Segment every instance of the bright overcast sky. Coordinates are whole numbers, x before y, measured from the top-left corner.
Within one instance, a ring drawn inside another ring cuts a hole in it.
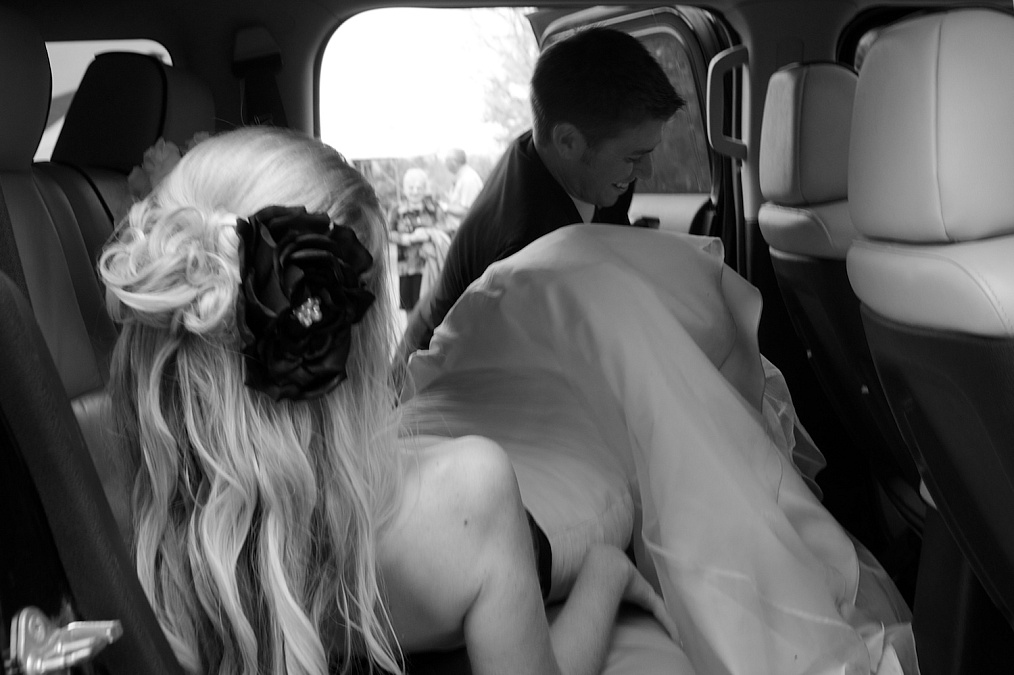
[[[461,147],[469,153],[483,154],[498,151],[494,138],[497,127],[483,123],[483,81],[500,66],[496,55],[476,36],[479,31],[487,34],[498,30],[499,18],[484,15],[480,10],[446,10],[400,8],[369,11],[352,18],[337,30],[325,52],[321,73],[321,138],[350,158],[408,157],[441,152],[450,147]]]

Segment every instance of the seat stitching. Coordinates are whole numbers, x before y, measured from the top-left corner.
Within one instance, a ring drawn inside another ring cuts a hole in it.
[[[933,169],[936,185],[936,198],[939,221],[945,234],[947,230],[942,201],[943,197],[940,174],[941,159],[940,155],[941,141],[940,114],[941,93],[940,78],[940,67],[942,43],[942,21],[936,25],[936,36],[937,40],[936,57],[934,66],[935,70],[933,81],[934,91],[934,104],[931,110],[933,133]]]

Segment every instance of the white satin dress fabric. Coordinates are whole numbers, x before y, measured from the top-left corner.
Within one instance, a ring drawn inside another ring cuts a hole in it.
[[[459,300],[435,334],[430,349],[416,354],[410,364],[417,413],[414,423],[424,433],[478,433],[500,441],[514,459],[523,498],[538,521],[540,492],[570,489],[575,498],[597,487],[589,472],[610,486],[619,475],[637,508],[632,541],[640,569],[656,583],[679,630],[680,658],[673,658],[673,672],[712,675],[918,673],[908,608],[881,567],[826,511],[799,469],[812,476],[822,460],[797,423],[782,375],[759,354],[756,332],[761,310],[760,292],[724,264],[718,240],[647,230],[593,224],[564,227],[489,268]],[[581,463],[584,474],[568,471],[568,463]],[[545,456],[566,458],[554,465]]]

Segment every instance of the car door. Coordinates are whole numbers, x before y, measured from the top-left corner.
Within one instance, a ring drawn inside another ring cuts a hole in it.
[[[545,48],[583,28],[601,26],[625,31],[639,39],[655,57],[687,104],[664,129],[662,142],[654,152],[654,173],[651,179],[639,182],[630,209],[630,219],[668,230],[719,236],[727,240],[727,252],[734,255],[735,209],[722,208],[735,188],[731,180],[730,160],[713,151],[706,140],[706,88],[708,65],[713,56],[731,44],[731,33],[717,16],[706,10],[693,7],[666,6],[642,8],[600,6],[586,9],[548,9],[527,15],[541,49]]]

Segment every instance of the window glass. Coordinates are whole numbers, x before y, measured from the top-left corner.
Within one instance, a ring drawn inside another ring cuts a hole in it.
[[[527,87],[539,50],[522,8],[450,9],[388,8],[365,12],[350,19],[337,30],[325,50],[320,73],[320,128],[322,140],[339,150],[372,180],[385,209],[395,206],[401,193],[400,177],[411,167],[421,167],[428,173],[431,193],[444,196],[454,181],[442,158],[451,147],[465,150],[470,165],[484,178],[512,139],[531,126]]]
[[[686,101],[686,105],[665,128],[662,141],[653,154],[655,171],[651,179],[638,182],[638,193],[700,193],[709,192],[711,188],[710,166],[705,129],[701,114],[701,106],[687,49],[680,38],[670,31],[659,31],[638,36],[664,69],[674,87]]]
[[[96,54],[112,51],[130,51],[150,54],[171,65],[171,60],[167,50],[160,44],[151,40],[142,39],[138,40],[115,40],[50,42],[46,44],[52,73],[52,100],[45,130],[35,156],[35,161],[44,161],[49,159],[63,125],[63,121],[72,99],[88,66]]]
[[[442,159],[450,148],[462,148],[483,180],[510,141],[532,124],[527,91],[539,48],[526,18],[533,8],[430,9],[426,8],[387,8],[360,13],[338,28],[324,52],[319,83],[321,138],[347,156],[372,180],[385,209],[397,204],[402,188],[398,181],[408,168],[421,167],[429,174],[431,193],[445,195],[454,182]],[[654,154],[654,177],[638,186],[639,193],[707,193],[711,188],[709,155],[691,61],[681,35],[661,26],[635,32],[670,76],[675,87],[687,100],[687,107],[668,124],[662,142]]]

